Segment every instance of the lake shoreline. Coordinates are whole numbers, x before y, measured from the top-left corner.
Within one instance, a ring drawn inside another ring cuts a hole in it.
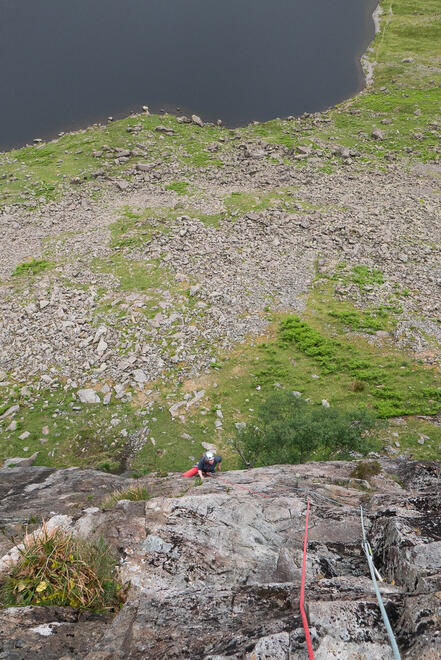
[[[176,107],[176,111],[172,110],[169,114],[176,116],[182,111],[177,110],[179,106],[185,108],[187,114],[197,114],[203,118],[208,117],[206,122],[210,124],[217,121],[212,112],[210,118],[204,110],[202,104],[190,104],[170,102],[169,106],[163,103],[159,106],[147,98],[144,103],[127,104],[127,111],[119,112],[115,110],[101,111],[97,114],[97,120],[71,121],[67,118],[66,128],[50,131],[48,136],[43,131],[34,135],[32,139],[15,145],[0,152],[7,153],[27,146],[31,146],[34,142],[47,144],[56,140],[64,134],[75,134],[96,126],[108,126],[107,118],[112,115],[115,121],[142,114],[138,109],[144,104],[150,106],[155,114],[160,115],[167,113],[158,112],[159,107],[172,108]],[[340,103],[362,92],[371,79],[370,74],[366,72],[364,61],[369,56],[366,50],[359,58],[360,71],[356,74],[358,79],[355,94],[349,90],[341,97],[337,96],[337,100],[333,99],[329,105],[322,105],[320,102],[317,110],[307,110],[295,112],[296,101],[286,113],[275,113],[266,118],[247,121],[238,121],[225,118],[222,109],[219,109],[219,116],[226,127],[232,129],[243,128],[252,123],[262,124],[277,118],[299,117],[306,112],[308,114],[323,113],[336,106]],[[372,16],[373,30],[369,27],[366,32],[371,42],[379,28],[378,12],[379,4],[376,3]],[[256,102],[256,115],[258,115],[259,102]],[[263,105],[259,110],[265,114],[265,109]],[[337,86],[334,93],[339,94]],[[305,107],[308,103],[305,98]],[[67,127],[70,122],[71,128]]]

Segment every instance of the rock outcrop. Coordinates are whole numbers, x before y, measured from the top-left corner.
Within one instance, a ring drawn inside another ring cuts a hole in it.
[[[120,501],[108,512],[100,507],[107,491],[128,483],[128,479],[77,469],[57,471],[29,467],[0,470],[0,483],[8,482],[0,508],[1,524],[11,525],[11,511],[15,509],[15,522],[29,518],[32,506],[41,518],[62,513],[74,533],[103,535],[117,550],[121,558],[119,570],[123,580],[132,584],[127,602],[111,623],[102,617],[84,616],[65,608],[16,608],[1,612],[0,657],[103,660],[161,658],[193,658],[302,659],[307,657],[299,606],[299,593],[307,499],[311,504],[307,566],[306,600],[316,659],[386,659],[392,655],[361,545],[360,503],[364,508],[367,533],[373,550],[376,566],[385,580],[380,589],[404,659],[437,659],[441,653],[439,626],[441,618],[441,499],[439,495],[440,464],[381,459],[381,472],[368,483],[351,477],[355,463],[336,462],[277,466],[223,474],[198,486],[176,474],[164,478],[148,477],[142,480],[152,497],[147,501]],[[93,493],[93,507],[83,499],[73,507],[75,493]]]

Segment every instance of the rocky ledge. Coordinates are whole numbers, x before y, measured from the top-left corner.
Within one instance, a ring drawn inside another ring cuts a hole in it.
[[[26,467],[0,470],[0,522],[9,535],[18,534],[21,524],[43,517],[83,535],[102,534],[120,554],[120,576],[131,585],[127,602],[113,621],[94,615],[84,616],[68,608],[13,608],[0,612],[0,657],[17,660],[39,658],[101,660],[163,658],[193,658],[302,659],[307,657],[299,609],[299,593],[307,499],[311,505],[306,576],[306,597],[312,640],[317,660],[329,658],[371,660],[392,658],[391,652],[361,545],[360,503],[364,507],[366,527],[376,566],[384,579],[380,588],[403,658],[432,660],[441,656],[441,530],[440,463],[380,459],[381,471],[368,482],[353,477],[354,462],[313,463],[297,466],[286,465],[226,473],[195,488],[193,481],[176,474],[161,478],[150,476],[142,480],[152,497],[146,501],[121,501],[108,512],[100,506],[110,490],[126,486],[130,480],[89,470]],[[3,544],[3,552],[11,551],[12,539]],[[5,556],[0,562],[0,570],[8,566]]]

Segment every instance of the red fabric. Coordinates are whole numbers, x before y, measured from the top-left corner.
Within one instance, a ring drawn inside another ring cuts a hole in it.
[[[198,474],[198,468],[195,466],[186,472],[182,474],[182,476],[187,477],[192,477]]]

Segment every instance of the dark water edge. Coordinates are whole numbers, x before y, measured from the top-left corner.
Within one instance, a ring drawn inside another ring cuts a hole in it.
[[[147,104],[152,112],[197,113],[206,121],[221,119],[226,126],[234,127],[285,116],[322,111],[360,92],[365,83],[360,59],[374,36],[375,29],[372,15],[378,0],[198,0],[88,0],[77,0],[73,3],[56,0],[0,0],[0,88],[3,94],[0,109],[0,151],[28,144],[35,138],[52,139],[60,132],[76,130],[105,121],[110,114],[115,120],[141,110]]]

